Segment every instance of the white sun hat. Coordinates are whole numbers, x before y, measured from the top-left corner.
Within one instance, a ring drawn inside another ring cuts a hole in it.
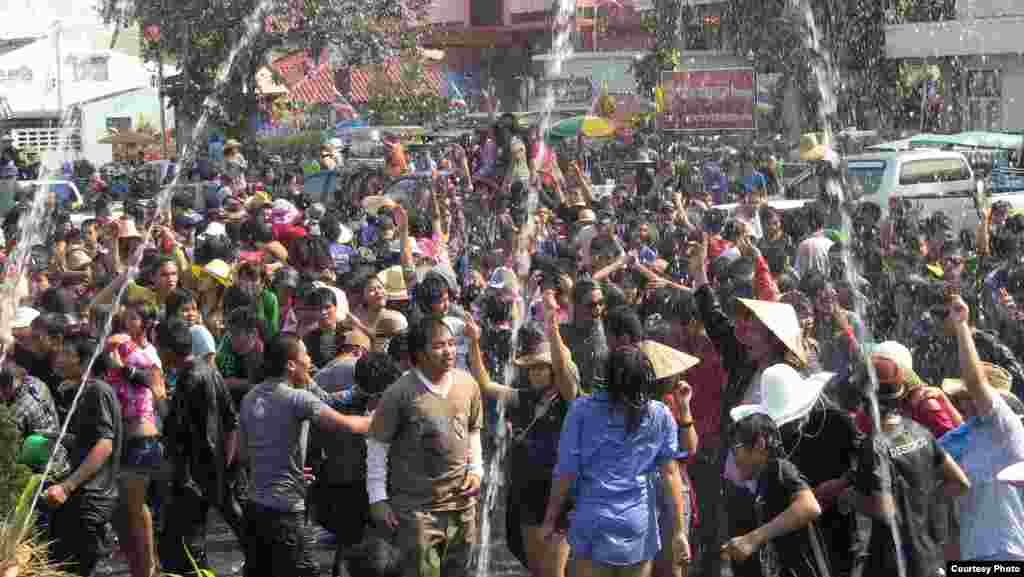
[[[907,347],[898,342],[889,340],[880,343],[872,348],[872,354],[876,354],[895,362],[902,370],[913,370],[913,356]]]
[[[821,394],[826,384],[834,377],[834,373],[819,373],[805,379],[791,365],[777,364],[764,370],[760,379],[761,402],[757,404],[746,404],[731,408],[730,415],[733,421],[738,421],[751,415],[760,413],[770,416],[778,427],[805,416],[811,410]]]

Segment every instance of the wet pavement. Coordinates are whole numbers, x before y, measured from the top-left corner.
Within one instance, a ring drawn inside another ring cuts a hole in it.
[[[240,545],[228,526],[216,512],[210,512],[210,518],[208,540],[208,556],[212,565],[212,569],[217,577],[231,577],[240,574],[244,558]],[[491,573],[505,577],[529,577],[522,565],[506,549],[504,535],[504,508],[505,500],[503,496],[498,499],[499,506],[493,513],[491,527],[494,532],[491,544]],[[97,577],[130,577],[128,566],[123,556],[115,552],[112,557],[101,563],[93,575]],[[320,576],[330,576],[334,553],[334,546],[318,544],[315,548],[316,556],[321,568]]]

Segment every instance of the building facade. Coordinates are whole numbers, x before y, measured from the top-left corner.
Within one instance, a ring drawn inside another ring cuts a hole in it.
[[[900,21],[893,19],[886,27],[886,50],[889,57],[939,65],[942,72],[943,91],[946,97],[948,115],[945,128],[949,130],[1007,130],[1024,128],[1024,61],[1021,48],[1021,39],[1024,35],[1024,2],[1017,0],[949,0],[937,9],[917,11]]]

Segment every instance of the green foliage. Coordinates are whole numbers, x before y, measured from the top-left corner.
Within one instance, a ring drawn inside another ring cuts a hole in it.
[[[438,117],[449,112],[450,106],[448,99],[435,93],[420,80],[424,77],[424,65],[415,53],[406,52],[401,59],[400,80],[394,80],[378,67],[374,79],[370,84],[372,92],[368,96],[367,108],[371,123],[383,125],[420,125],[429,124]]]
[[[656,38],[651,50],[632,64],[632,70],[642,94],[649,96],[660,81],[661,73],[677,69],[681,62],[682,55],[676,44],[680,14],[680,0],[658,0],[655,10],[643,14],[642,23],[643,29]]]
[[[416,46],[425,30],[424,24],[430,0],[406,0],[402,2],[387,0],[100,0],[98,9],[103,21],[124,26],[159,25],[160,37],[155,44],[143,38],[144,55],[154,61],[160,56],[174,60],[183,71],[181,82],[170,87],[167,92],[170,103],[183,116],[196,118],[206,113],[212,125],[245,133],[256,109],[255,73],[277,54],[305,48],[318,62],[323,52],[337,65],[351,65],[379,61],[404,49]],[[236,54],[232,70],[223,70],[233,51],[246,35],[245,25],[254,21],[260,25],[252,29],[248,44]]]
[[[263,147],[267,154],[279,154],[286,156],[302,155],[304,157],[313,157],[318,148],[326,139],[321,131],[307,131],[284,136],[273,136],[260,138],[258,142]]]
[[[15,508],[19,494],[31,477],[31,471],[27,466],[17,464],[17,457],[20,451],[22,438],[13,419],[13,414],[10,408],[4,404],[0,404],[0,515],[5,515]]]

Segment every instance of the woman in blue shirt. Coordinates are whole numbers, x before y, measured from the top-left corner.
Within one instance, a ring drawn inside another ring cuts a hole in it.
[[[635,347],[625,347],[615,351],[608,358],[608,390],[575,399],[566,418],[559,443],[559,460],[554,472],[554,484],[544,520],[545,534],[551,536],[566,529],[556,524],[572,488],[576,503],[568,526],[568,537],[578,577],[648,577],[661,546],[656,511],[657,505],[652,485],[654,474],[660,470],[664,490],[672,499],[677,517],[676,527],[683,527],[682,481],[675,459],[678,449],[677,426],[668,408],[661,402],[652,400],[655,378],[650,360]],[[673,537],[673,551],[688,552],[685,531],[679,530]]]

